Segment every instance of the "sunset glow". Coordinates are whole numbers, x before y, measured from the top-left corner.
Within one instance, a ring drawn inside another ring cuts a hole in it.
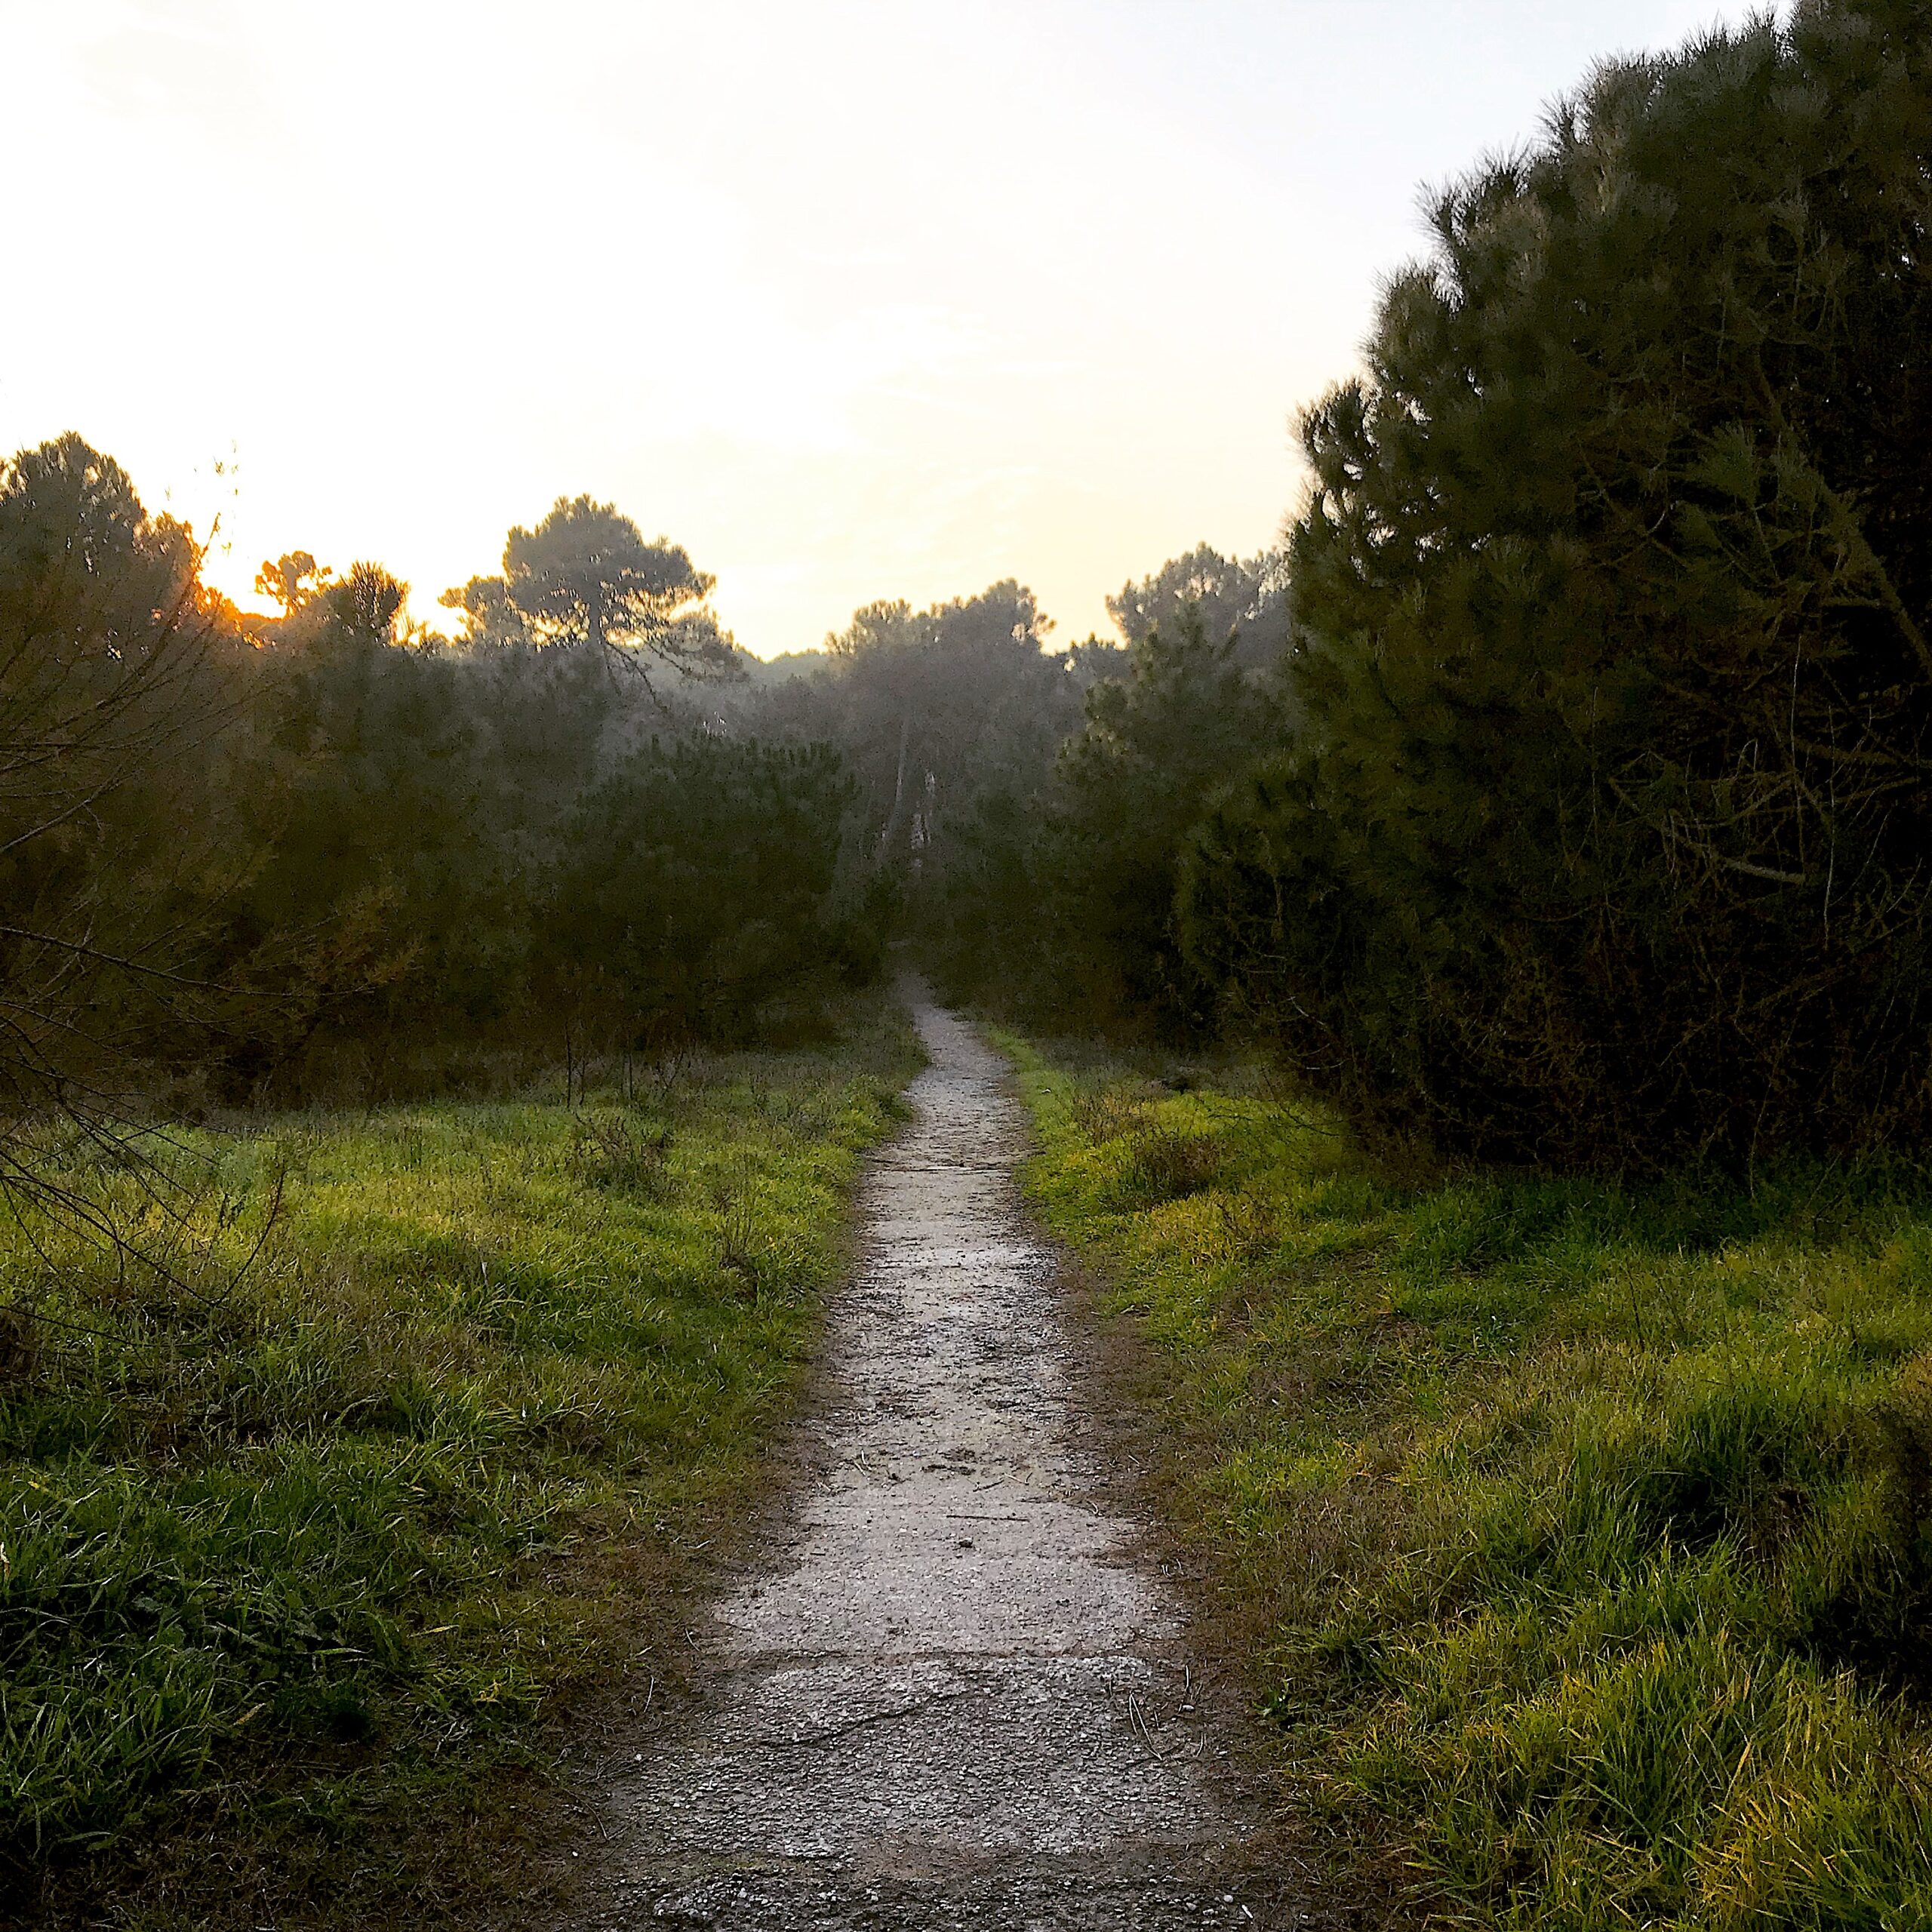
[[[1105,626],[1104,594],[1199,540],[1247,552],[1272,541],[1297,488],[1291,414],[1350,365],[1387,267],[1421,245],[1414,183],[1444,178],[1509,129],[1532,133],[1543,104],[1608,48],[1659,44],[1743,6],[1700,0],[1438,5],[1427,0],[1069,0],[898,5],[252,6],[217,0],[86,0],[0,14],[8,118],[22,152],[62,157],[60,175],[9,208],[16,274],[68,300],[11,305],[0,327],[0,431],[10,449],[72,427],[124,461],[149,499],[220,531],[211,577],[245,602],[260,559],[298,545],[337,565],[377,556],[411,582],[419,617],[445,586],[495,567],[505,530],[567,492],[608,497],[716,573],[721,618],[761,655],[810,645],[875,597],[950,597],[1011,574],[1032,584],[1065,638]]]

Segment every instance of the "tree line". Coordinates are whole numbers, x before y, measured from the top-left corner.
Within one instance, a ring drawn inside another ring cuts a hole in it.
[[[760,666],[720,631],[689,555],[586,497],[507,537],[501,572],[445,593],[453,637],[407,622],[404,586],[373,564],[335,574],[298,552],[263,565],[275,617],[246,618],[204,584],[190,533],[146,512],[119,468],[72,437],[17,456],[0,478],[0,989],[14,1118],[109,1083],[116,1067],[192,1065],[228,1095],[291,1094],[346,1056],[387,1064],[397,1041],[550,1039],[614,1051],[771,1030],[826,986],[874,975],[899,937],[952,994],[1049,1025],[1183,1041],[1238,1035],[1367,1132],[1481,1157],[1589,1165],[1923,1144],[1932,1097],[1932,786],[1927,224],[1932,175],[1932,11],[1917,0],[1829,0],[1597,71],[1525,148],[1453,183],[1434,200],[1432,251],[1388,289],[1360,376],[1301,418],[1311,485],[1280,549],[1247,560],[1197,549],[1109,600],[1119,638],[1057,648],[1031,592],[1014,581],[931,608],[871,605],[820,651]]]
[[[0,475],[0,844],[8,918],[0,941],[7,1106],[16,1130],[51,1108],[97,1115],[132,1082],[192,1072],[222,1100],[297,1097],[355,1062],[376,1068],[401,1044],[521,1041],[572,1051],[745,1033],[763,1008],[814,975],[866,974],[879,943],[840,869],[851,781],[826,749],[761,743],[718,728],[708,695],[737,672],[739,655],[703,603],[709,586],[684,552],[586,498],[560,503],[533,530],[510,532],[503,575],[453,593],[463,632],[453,640],[407,622],[405,586],[377,565],[358,562],[338,577],[300,552],[264,565],[259,586],[280,605],[272,619],[247,618],[205,583],[190,533],[146,512],[119,466],[70,435],[16,457]]]

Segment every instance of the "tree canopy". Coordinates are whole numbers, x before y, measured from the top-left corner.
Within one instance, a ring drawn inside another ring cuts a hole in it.
[[[703,605],[715,580],[696,568],[685,549],[662,537],[648,542],[632,519],[586,495],[558,500],[534,528],[515,528],[508,534],[500,578],[478,577],[444,595],[442,603],[464,614],[466,638],[473,642],[584,648],[611,667],[638,668],[645,658],[688,675],[731,675],[736,669],[736,652]]]
[[[1337,386],[1303,419],[1311,485],[1284,547],[1243,559],[1197,545],[1109,600],[1120,641],[1057,650],[1032,592],[1013,579],[948,602],[868,604],[820,651],[743,679],[689,552],[587,495],[507,534],[501,571],[445,594],[463,630],[451,643],[409,620],[404,585],[374,561],[336,573],[297,549],[261,566],[278,616],[246,622],[201,586],[189,533],[144,511],[119,469],[73,437],[19,455],[0,481],[0,797],[17,933],[0,967],[47,992],[62,944],[205,978],[204,1054],[232,1085],[278,1079],[333,1031],[539,1023],[599,958],[612,1036],[740,1023],[788,974],[871,971],[889,931],[913,937],[951,990],[1065,1023],[1186,1039],[1232,1027],[1364,1124],[1469,1155],[1585,1164],[1924,1143],[1932,1115],[1932,3],[1828,0],[1596,72],[1530,146],[1452,183],[1434,201],[1432,252],[1389,284],[1361,378]]]

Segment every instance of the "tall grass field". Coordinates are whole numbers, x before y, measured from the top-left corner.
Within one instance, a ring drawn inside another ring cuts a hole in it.
[[[73,1198],[63,1213],[17,1212],[0,1238],[0,1916],[133,1924],[426,1922],[475,1881],[460,1826],[506,1777],[540,1787],[558,1758],[561,1713],[619,1677],[757,1494],[774,1426],[787,1414],[842,1254],[848,1194],[863,1151],[888,1129],[917,1050],[897,1011],[880,1005],[848,1039],[816,1051],[709,1059],[667,1066],[629,1092],[289,1115],[214,1131],[152,1131],[125,1145],[54,1142],[38,1152]]]
[[[1251,1623],[1257,1686],[1300,1771],[1297,1789],[1396,1844],[1432,1906],[1456,1923],[1623,1932],[1627,1928],[1921,1928],[1932,1925],[1932,1193],[1924,1173],[1880,1165],[1647,1187],[1487,1175],[1401,1179],[1375,1170],[1321,1118],[1241,1093],[1238,1079],[1179,1092],[1120,1062],[1056,1056],[1010,1038],[1039,1136],[1026,1186],[1039,1216],[1093,1263],[1111,1306],[1134,1319],[1178,1481],[1177,1507]]]

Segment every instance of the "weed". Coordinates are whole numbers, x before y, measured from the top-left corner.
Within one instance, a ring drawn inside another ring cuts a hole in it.
[[[1069,1115],[1087,1141],[1097,1146],[1142,1131],[1149,1124],[1153,1113],[1146,1095],[1132,1088],[1111,1083],[1074,1088],[1066,1098]]]
[[[755,1294],[764,1272],[762,1237],[756,1177],[749,1162],[741,1159],[714,1186],[712,1199],[716,1216],[718,1261],[721,1270],[735,1278],[746,1291]]]
[[[631,1111],[619,1109],[586,1109],[576,1115],[572,1123],[574,1164],[583,1183],[595,1188],[616,1189],[652,1198],[662,1195],[666,1184],[673,1131],[668,1121],[639,1118]]]
[[[1210,1137],[1183,1132],[1164,1125],[1149,1123],[1128,1136],[1126,1154],[1121,1166],[1118,1194],[1130,1202],[1149,1205],[1179,1199],[1211,1187],[1220,1172],[1222,1157],[1219,1145]]]
[[[1214,1138],[1177,1128],[1162,1112],[1161,1088],[1150,1083],[1104,1078],[1076,1083],[1069,1081],[1056,1095],[1066,1121],[1094,1152],[1110,1177],[1112,1193],[1124,1208],[1152,1206],[1203,1191],[1213,1185],[1220,1166],[1221,1148]]]

